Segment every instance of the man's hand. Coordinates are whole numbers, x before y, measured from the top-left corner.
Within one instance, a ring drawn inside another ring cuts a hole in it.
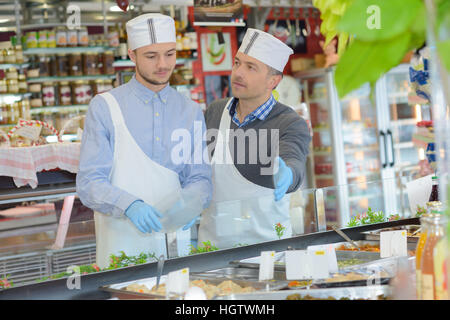
[[[274,175],[274,184],[275,188],[274,193],[275,197],[275,201],[277,201],[281,200],[293,182],[293,175],[292,171],[285,163],[280,156],[276,158],[279,160],[279,168],[277,174]]]
[[[146,233],[150,233],[153,231],[159,232],[162,228],[161,224],[158,218],[161,218],[162,216],[156,209],[140,200],[136,200],[130,205],[125,212],[125,214],[141,232]]]

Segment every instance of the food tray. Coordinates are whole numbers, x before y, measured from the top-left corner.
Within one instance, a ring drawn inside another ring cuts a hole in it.
[[[405,225],[403,226],[395,227],[379,229],[375,230],[362,232],[365,236],[366,241],[367,240],[375,240],[379,241],[380,239],[380,233],[386,231],[391,231],[404,230],[410,233],[413,233],[418,230],[421,226],[419,225]],[[420,234],[419,233],[414,236],[407,236],[407,242],[413,243],[416,244],[420,236]]]
[[[380,245],[379,237],[378,235],[378,239],[370,240],[362,240],[354,241],[357,245],[361,246],[368,245],[374,246],[375,245],[379,247]],[[346,247],[351,248],[355,248],[348,242],[339,242],[337,243],[333,243],[333,245],[336,249],[343,245]],[[343,252],[359,252],[376,253],[379,257],[379,252],[373,251],[365,251],[363,250],[359,251],[355,250],[336,250],[336,253]],[[416,248],[416,243],[411,242],[407,242],[407,249],[410,250],[415,250]]]
[[[223,268],[202,272],[196,272],[191,274],[197,277],[207,277],[226,278],[232,280],[243,280],[258,281],[259,275],[259,269],[254,268],[225,267],[227,268]],[[285,272],[281,271],[274,271],[274,280],[281,281],[287,281],[286,279]]]
[[[102,286],[98,289],[104,291],[111,293],[113,298],[126,299],[166,299],[165,295],[146,293],[142,293],[131,291],[125,289],[128,285],[135,284],[146,285],[150,290],[156,283],[156,277],[142,279],[120,283]],[[243,287],[252,287],[256,290],[265,291],[273,291],[287,288],[288,281],[281,281],[273,280],[260,282],[248,280],[232,279],[233,282]],[[214,275],[208,276],[203,273],[198,276],[194,273],[191,273],[189,277],[190,281],[195,280],[203,280],[208,284],[218,285],[223,281],[232,280],[225,277],[218,277]],[[160,285],[165,283],[167,276],[161,276]],[[183,297],[175,297],[175,296],[170,299],[180,299]]]
[[[215,297],[216,300],[286,300],[288,296],[295,294],[299,294],[302,296],[308,295],[316,298],[323,299],[330,297],[337,299],[345,298],[354,299],[377,299],[378,295],[383,295],[387,297],[392,294],[392,290],[390,286],[382,285],[375,286],[356,287],[340,288],[314,289],[287,290],[264,292],[259,292],[236,294]]]

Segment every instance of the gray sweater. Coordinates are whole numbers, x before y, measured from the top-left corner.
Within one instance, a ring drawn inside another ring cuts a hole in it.
[[[230,147],[233,142],[234,146],[229,148],[235,165],[241,175],[253,183],[268,188],[274,188],[273,175],[261,174],[261,169],[271,167],[273,161],[277,155],[275,149],[279,147],[279,155],[292,170],[293,174],[293,182],[287,192],[292,192],[298,189],[304,180],[306,159],[309,152],[309,147],[311,139],[307,125],[304,119],[299,116],[294,110],[287,106],[280,103],[277,103],[264,121],[257,119],[242,128],[238,128],[236,124],[232,121],[230,126],[231,132],[234,136],[230,140]],[[216,101],[210,104],[205,113],[206,125],[208,129],[219,129],[222,114],[229,98]],[[260,132],[260,129],[267,129],[267,139],[262,135],[256,135],[257,139],[257,144],[247,138],[246,139],[238,138],[240,133],[244,135],[251,129]],[[212,138],[207,141],[209,154],[211,159],[214,152],[216,140]],[[260,147],[265,144],[267,147],[267,152],[261,151],[261,154],[266,156],[257,156],[257,161],[252,161],[249,154],[257,151],[257,155],[260,155]],[[279,140],[276,136],[271,129],[278,129]],[[239,143],[238,139],[245,142],[244,144]]]

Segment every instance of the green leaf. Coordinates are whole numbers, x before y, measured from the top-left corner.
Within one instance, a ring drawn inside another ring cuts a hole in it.
[[[386,41],[369,42],[365,42],[355,39],[342,56],[336,68],[335,77],[335,83],[340,99],[353,90],[357,89],[362,85],[368,82],[374,82],[383,74],[398,64],[402,59],[407,51],[411,35],[407,33]]]
[[[340,20],[337,27],[338,31],[344,31],[356,35],[357,39],[365,41],[382,40],[386,40],[397,36],[409,30],[411,25],[415,24],[415,19],[419,12],[423,7],[421,0],[357,0],[349,6]]]
[[[345,32],[343,32],[339,34],[338,43],[338,47],[337,52],[338,56],[341,56],[344,52],[348,42],[349,38],[349,34]]]
[[[438,41],[436,45],[437,45],[437,49],[439,54],[439,57],[443,65],[444,65],[448,72],[450,72],[450,40],[445,40],[447,41]]]

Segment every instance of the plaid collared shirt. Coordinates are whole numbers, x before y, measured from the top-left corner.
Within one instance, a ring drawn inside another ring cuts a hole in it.
[[[266,119],[266,118],[273,108],[277,102],[272,94],[269,99],[255,110],[244,118],[244,120],[241,124],[237,116],[236,109],[237,104],[239,100],[233,97],[231,102],[228,107],[229,112],[233,122],[240,128],[252,122],[256,119],[258,119],[262,121]]]

